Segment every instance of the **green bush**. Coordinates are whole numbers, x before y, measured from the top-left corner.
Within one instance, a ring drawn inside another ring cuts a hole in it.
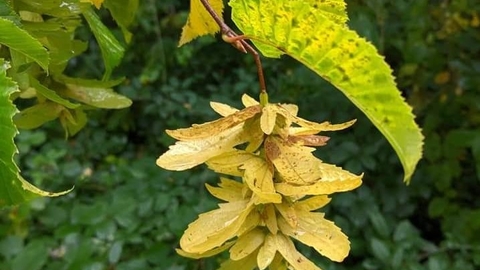
[[[0,217],[0,269],[215,269],[219,258],[196,261],[185,259],[175,253],[179,238],[188,224],[201,212],[213,208],[217,202],[204,190],[204,183],[215,183],[214,175],[201,168],[185,172],[168,172],[157,167],[154,160],[173,142],[163,131],[215,118],[207,103],[212,100],[236,105],[242,93],[256,94],[257,82],[253,59],[212,38],[203,38],[185,47],[177,48],[177,42],[188,11],[188,3],[173,0],[157,1],[142,1],[133,30],[135,34],[121,67],[116,70],[118,76],[126,75],[128,80],[116,89],[134,101],[132,107],[117,111],[94,111],[86,128],[66,142],[59,124],[52,123],[39,130],[22,132],[17,139],[21,154],[19,162],[27,179],[46,189],[61,190],[75,185],[74,191],[60,198],[35,200],[28,204],[2,210]],[[304,67],[290,59],[264,61],[270,94],[275,102],[293,102],[301,107],[300,115],[318,121],[328,119],[335,123],[358,117],[358,122],[350,130],[335,133],[327,145],[317,152],[322,159],[338,164],[355,173],[365,172],[364,183],[356,192],[335,195],[326,216],[334,220],[350,238],[352,249],[344,264],[333,264],[305,248],[304,253],[325,269],[427,269],[480,269],[480,203],[477,199],[480,177],[480,76],[480,7],[475,0],[443,1],[409,0],[404,1],[352,0],[349,4],[350,26],[376,44],[394,69],[398,84],[408,102],[414,107],[417,119],[426,137],[424,156],[409,186],[403,185],[401,165],[388,143],[361,113],[341,94]],[[88,54],[69,64],[70,74],[100,77],[102,71],[96,69],[100,51],[92,44]]]

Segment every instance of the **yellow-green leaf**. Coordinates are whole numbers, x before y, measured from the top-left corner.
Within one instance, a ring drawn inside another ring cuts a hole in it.
[[[221,29],[199,0],[190,0],[190,12],[186,24],[183,28],[182,34],[179,43],[179,47],[189,42],[197,37],[209,34],[213,34],[217,33]],[[208,1],[215,12],[220,16],[222,16],[224,6],[222,0],[208,0]]]
[[[419,128],[414,121],[414,116],[411,108],[400,95],[393,78],[391,69],[377,51],[375,47],[345,25],[332,17],[325,14],[327,6],[318,6],[319,1],[261,0],[231,0],[232,18],[244,34],[251,38],[259,50],[267,57],[277,57],[283,54],[289,55],[307,66],[340,90],[365,114],[390,142],[399,157],[405,172],[404,180],[408,182],[422,154],[423,136]]]

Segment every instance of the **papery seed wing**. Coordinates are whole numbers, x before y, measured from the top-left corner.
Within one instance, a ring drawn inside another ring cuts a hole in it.
[[[289,119],[290,117],[291,116],[297,116],[298,112],[299,109],[297,105],[293,104],[279,104],[279,106],[285,109],[289,114]]]
[[[229,251],[231,259],[237,261],[242,259],[246,257],[256,251],[258,247],[259,247],[263,244],[265,239],[265,235],[262,230],[257,228],[250,231],[239,237],[236,242]]]
[[[290,135],[311,135],[316,134],[323,131],[333,131],[342,130],[347,128],[353,125],[357,120],[352,120],[344,123],[338,124],[332,124],[328,121],[320,123],[313,122],[303,119],[299,117],[294,117],[292,121],[301,127],[294,127],[290,128]]]
[[[348,255],[350,248],[350,243],[347,236],[341,232],[341,230],[332,222],[325,219],[323,213],[302,211],[297,211],[298,220],[298,224],[296,228],[292,228],[283,218],[279,218],[278,223],[282,233],[294,238],[307,245],[313,247],[316,251],[334,261],[341,262]]]
[[[315,135],[295,135],[293,136],[288,136],[288,141],[293,143],[295,144],[299,144],[305,146],[323,146],[327,144],[327,142],[330,138],[325,136]]]
[[[275,206],[272,204],[267,204],[264,209],[261,215],[265,225],[272,234],[276,234],[278,230],[276,213],[275,210]]]
[[[277,106],[274,104],[268,104],[262,108],[262,113],[260,119],[260,126],[263,132],[268,135],[271,134],[275,126],[277,113],[278,111]]]
[[[218,173],[235,176],[243,176],[243,170],[239,170],[247,161],[253,158],[257,158],[257,156],[251,153],[241,150],[233,149],[230,151],[214,157],[206,161],[207,166],[212,170]]]
[[[328,204],[331,200],[332,199],[325,195],[319,195],[317,196],[313,196],[303,200],[297,201],[295,204],[295,208],[304,211],[313,211],[319,209]]]
[[[317,165],[320,172],[318,181],[310,185],[294,185],[287,183],[276,183],[275,186],[276,191],[286,196],[311,195],[326,195],[337,192],[342,192],[352,190],[360,186],[362,182],[363,175],[358,176],[333,165],[324,163],[321,163]]]
[[[321,172],[319,171],[318,164],[322,162],[310,153],[316,149],[291,143],[276,136],[268,136],[264,142],[265,152],[268,158],[274,165],[277,170],[279,175],[284,182],[296,185],[303,185],[315,183],[317,181],[321,178]]]
[[[230,248],[236,242],[234,241],[230,241],[228,242],[227,242],[223,245],[219,247],[215,248],[204,253],[189,253],[184,251],[180,249],[176,249],[176,252],[181,256],[193,259],[197,259],[209,257],[216,255]]]
[[[219,114],[224,117],[231,115],[239,111],[239,110],[226,104],[215,102],[212,101],[211,103],[210,101],[210,105],[213,110]]]
[[[173,130],[166,130],[167,134],[174,138],[178,140],[193,140],[206,138],[215,135],[219,136],[224,131],[232,128],[236,126],[241,124],[255,115],[261,112],[261,106],[252,106],[239,111],[225,117],[209,122],[201,124],[196,124],[189,128],[184,128]]]
[[[226,178],[221,178],[221,182],[218,187],[214,187],[207,184],[205,184],[208,191],[215,197],[221,200],[227,201],[230,202],[242,200],[244,199],[242,193],[243,185],[237,181],[228,179]]]
[[[220,155],[224,152],[232,148],[236,145],[246,142],[248,137],[240,125],[232,128],[215,135],[201,139],[186,141],[179,141],[172,145],[169,150],[157,159],[156,164],[164,169],[181,171],[191,168],[200,164],[215,156]]]
[[[241,167],[245,170],[243,178],[249,187],[262,201],[258,203],[280,203],[282,198],[281,198],[280,194],[276,193],[274,188],[273,181],[273,174],[265,160],[257,157],[249,160]]]
[[[246,201],[235,201],[237,202],[219,204],[219,209],[213,210],[199,215],[198,219],[189,225],[180,240],[180,245],[181,249],[188,253],[203,253],[222,245],[228,240],[234,237],[244,222],[253,207],[253,206]]]
[[[264,138],[264,134],[260,127],[260,117],[256,116],[252,118],[248,120],[247,120],[243,126],[244,131],[248,133],[249,135],[249,141],[248,145],[245,149],[245,151],[250,152],[256,152],[259,147],[263,144]]]
[[[275,237],[271,234],[266,234],[264,243],[260,248],[258,252],[257,259],[257,264],[259,269],[262,270],[267,268],[271,263],[274,259],[276,254],[277,248]]]
[[[298,218],[296,213],[296,209],[291,205],[285,202],[284,202],[280,204],[276,204],[275,206],[278,210],[280,214],[286,221],[291,227],[296,228],[296,227],[298,223]]]
[[[291,239],[279,233],[274,236],[276,241],[278,251],[292,267],[296,270],[322,270],[296,250],[296,249]]]
[[[230,259],[223,262],[218,269],[219,270],[252,270],[256,269],[257,265],[257,261],[256,260],[258,251],[255,251],[255,252],[246,257],[242,259],[237,261]]]
[[[242,102],[242,104],[246,107],[255,106],[259,105],[259,102],[254,99],[248,95],[247,94],[243,94],[241,98]]]

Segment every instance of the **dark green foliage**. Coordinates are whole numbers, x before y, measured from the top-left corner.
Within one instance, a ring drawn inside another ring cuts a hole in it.
[[[210,100],[236,104],[243,91],[255,96],[258,87],[252,57],[238,53],[234,48],[210,38],[203,38],[179,49],[177,43],[189,4],[174,0],[142,1],[133,32],[132,43],[120,68],[113,72],[115,76],[126,76],[127,80],[116,90],[134,100],[132,108],[115,111],[94,111],[86,128],[67,142],[59,125],[52,122],[40,130],[22,132],[17,141],[22,154],[19,160],[25,177],[44,188],[62,190],[75,185],[74,192],[60,198],[36,200],[29,204],[3,210],[0,219],[0,269],[215,269],[218,258],[197,261],[181,258],[174,250],[184,229],[200,212],[213,208],[216,202],[204,189],[204,182],[215,183],[213,175],[201,168],[179,173],[165,171],[155,166],[155,160],[172,141],[163,131],[216,118],[207,105]],[[336,132],[327,145],[316,153],[327,162],[339,164],[356,173],[365,172],[364,185],[354,192],[335,195],[327,213],[348,235],[352,244],[351,254],[343,264],[332,263],[305,249],[305,253],[325,269],[395,269],[428,270],[451,269],[472,270],[480,268],[480,203],[476,196],[480,191],[480,89],[480,58],[480,6],[473,0],[445,2],[420,0],[396,1],[349,1],[350,25],[376,44],[396,72],[397,82],[409,103],[413,105],[426,137],[425,154],[409,186],[403,185],[401,166],[393,150],[381,135],[342,94],[334,90],[310,71],[290,59],[264,61],[271,102],[295,102],[301,107],[300,115],[314,121],[329,120],[336,123],[358,117],[357,125],[347,131]],[[100,53],[98,48],[90,47],[91,54],[71,63],[69,73],[101,76],[102,71],[97,69]]]

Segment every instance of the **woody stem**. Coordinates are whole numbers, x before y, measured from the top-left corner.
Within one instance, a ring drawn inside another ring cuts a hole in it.
[[[248,43],[247,43],[243,37],[235,33],[228,25],[224,23],[222,19],[215,11],[207,0],[200,0],[200,1],[207,11],[219,26],[223,35],[237,40],[241,45],[242,49],[248,53],[253,56],[257,68],[258,80],[259,78],[260,93],[265,94],[267,93],[265,80],[261,61],[259,53]]]

